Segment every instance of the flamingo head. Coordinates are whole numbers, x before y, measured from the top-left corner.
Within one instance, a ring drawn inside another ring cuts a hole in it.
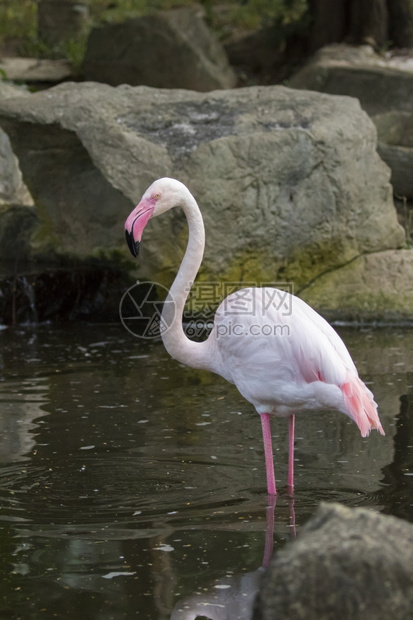
[[[133,210],[128,217],[125,223],[125,235],[128,246],[134,258],[138,256],[143,231],[150,218],[161,214],[180,203],[183,191],[189,192],[184,185],[175,179],[165,178],[157,180],[146,190],[139,203]]]

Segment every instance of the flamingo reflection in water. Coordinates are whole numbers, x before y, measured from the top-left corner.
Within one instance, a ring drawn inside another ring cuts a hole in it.
[[[252,618],[253,609],[255,598],[260,586],[262,572],[268,565],[273,554],[274,538],[274,519],[277,496],[268,495],[268,505],[266,509],[266,518],[265,541],[262,565],[257,570],[218,579],[209,584],[203,585],[201,590],[177,602],[169,620],[195,620],[199,617],[206,617],[212,620],[243,620]],[[296,537],[296,531],[294,505],[294,499],[287,497],[289,517],[289,527],[291,540]]]

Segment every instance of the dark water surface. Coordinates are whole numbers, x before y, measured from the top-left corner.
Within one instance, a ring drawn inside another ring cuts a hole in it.
[[[413,329],[340,329],[363,378],[375,393],[386,438],[375,433],[363,440],[356,426],[345,415],[322,413],[296,417],[296,487],[293,501],[287,494],[287,420],[273,421],[276,476],[280,492],[275,506],[273,532],[265,485],[265,471],[259,417],[231,385],[214,375],[189,369],[170,359],[161,344],[136,339],[120,327],[109,325],[71,325],[64,328],[46,326],[1,330],[0,433],[0,472],[1,618],[118,619],[138,618],[148,620],[211,618],[234,620],[248,618],[265,553],[269,554],[272,538],[275,552],[298,531],[321,501],[338,501],[348,506],[361,506],[413,521]]]

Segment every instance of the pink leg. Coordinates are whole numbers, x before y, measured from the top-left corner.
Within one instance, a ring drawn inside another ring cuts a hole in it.
[[[264,447],[266,468],[267,484],[267,490],[269,495],[276,495],[276,486],[275,481],[273,459],[272,444],[270,424],[270,414],[264,413],[266,414],[260,414],[262,428]]]
[[[293,413],[289,418],[289,446],[288,469],[288,485],[290,493],[293,493],[294,485],[294,438],[295,420],[295,416]]]

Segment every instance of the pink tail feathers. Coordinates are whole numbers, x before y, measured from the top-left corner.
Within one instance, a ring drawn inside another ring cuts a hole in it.
[[[376,429],[383,435],[385,435],[377,411],[377,406],[373,399],[373,395],[361,380],[356,376],[349,376],[347,382],[341,387],[344,397],[346,407],[349,415],[356,423],[360,430],[362,436],[367,437],[372,429]]]

